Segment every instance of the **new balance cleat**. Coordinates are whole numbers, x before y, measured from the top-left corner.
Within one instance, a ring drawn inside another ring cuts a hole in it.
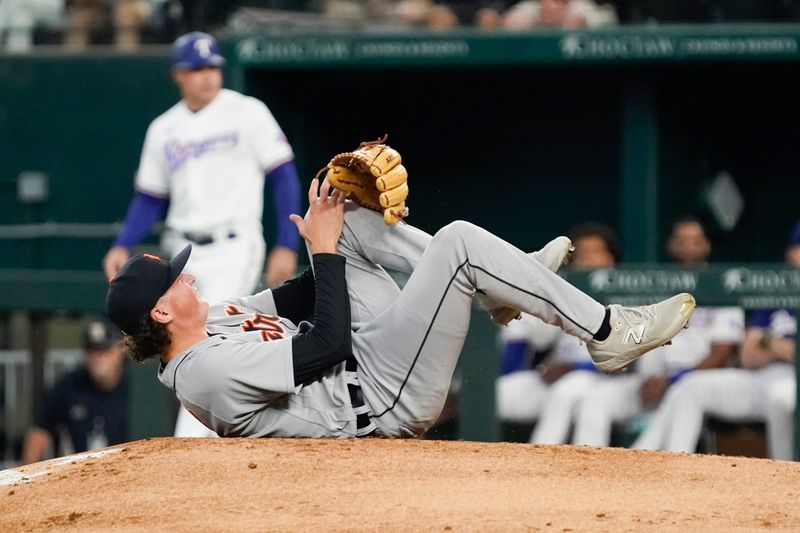
[[[528,254],[538,261],[552,272],[556,273],[563,266],[567,265],[571,259],[575,249],[570,239],[565,236],[559,236],[552,240],[539,250]]]
[[[603,341],[591,341],[586,344],[595,366],[602,372],[611,373],[620,371],[647,352],[657,347],[669,344],[674,336],[686,326],[696,306],[695,298],[686,292],[653,305],[637,307],[625,307],[618,305],[609,305],[612,330],[608,338]]]

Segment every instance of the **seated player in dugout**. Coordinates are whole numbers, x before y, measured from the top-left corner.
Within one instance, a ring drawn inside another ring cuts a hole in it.
[[[441,411],[467,333],[473,299],[478,293],[489,310],[507,307],[531,314],[585,341],[595,365],[604,372],[621,371],[646,352],[669,342],[687,323],[696,305],[693,296],[683,293],[653,305],[641,307],[603,306],[555,274],[572,244],[567,238],[557,238],[537,252],[529,255],[478,226],[462,221],[453,222],[431,236],[384,211],[382,215],[346,199],[335,173],[339,166],[330,166],[325,180],[313,179],[308,192],[309,208],[306,217],[290,216],[306,242],[313,265],[301,275],[276,288],[245,297],[232,298],[211,306],[193,289],[194,277],[182,271],[192,249],[189,245],[169,262],[147,254],[132,257],[109,284],[107,308],[110,317],[125,332],[124,347],[133,360],[161,359],[157,377],[195,417],[222,437],[415,437],[425,433]],[[395,151],[381,144],[368,147],[391,155],[370,166],[374,177],[388,176],[401,159]],[[384,267],[412,274],[402,291],[385,271]]]

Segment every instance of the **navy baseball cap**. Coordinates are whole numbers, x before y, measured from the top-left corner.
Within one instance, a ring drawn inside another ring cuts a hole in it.
[[[199,32],[191,32],[180,37],[176,40],[173,46],[173,68],[179,69],[194,70],[209,66],[216,67],[220,67],[225,65],[225,58],[221,55],[219,46],[215,38],[207,33]]]
[[[121,337],[121,333],[117,326],[105,319],[101,318],[96,318],[87,323],[82,335],[82,345],[86,351],[105,351],[111,348],[117,344]]]
[[[191,243],[169,261],[150,254],[143,254],[132,257],[109,283],[106,300],[107,313],[112,322],[128,335],[135,335],[138,331],[142,317],[149,313],[159,299],[170,287],[181,273],[191,253]]]

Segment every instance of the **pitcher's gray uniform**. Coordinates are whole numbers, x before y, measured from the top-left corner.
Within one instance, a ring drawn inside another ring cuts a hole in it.
[[[270,289],[253,296],[225,301],[210,308],[206,329],[213,335],[172,359],[159,370],[159,378],[197,418],[221,436],[352,437],[373,431],[386,436],[408,437],[424,433],[440,413],[467,332],[473,296],[477,288],[502,303],[542,318],[589,343],[606,315],[604,307],[551,272],[527,254],[478,227],[464,222],[451,223],[433,237],[408,225],[386,226],[378,214],[348,203],[338,253],[346,257],[346,278],[350,300],[353,355],[357,363],[357,372],[347,372],[345,362],[333,367],[312,383],[294,384],[291,338],[304,326],[275,316],[277,311]],[[359,429],[346,384],[359,383],[371,423]],[[402,292],[381,266],[413,273]]]
[[[692,296],[682,293],[655,305],[640,308],[604,307],[556,275],[536,259],[477,226],[457,220],[432,236],[405,224],[385,225],[380,214],[347,203],[336,255],[321,253],[311,255],[320,272],[315,281],[314,306],[288,311],[290,306],[309,297],[307,290],[300,291],[301,296],[283,299],[303,276],[282,287],[252,297],[229,300],[205,315],[187,309],[179,324],[192,335],[203,325],[187,322],[191,318],[205,318],[208,333],[217,333],[167,357],[158,377],[199,420],[222,436],[351,437],[372,434],[411,438],[425,432],[440,414],[468,330],[473,298],[479,290],[494,306],[506,306],[538,317],[585,341],[596,365],[609,371],[620,370],[654,347],[665,344],[684,327],[696,305]],[[193,277],[174,272],[170,264],[141,257],[128,262],[111,285],[106,303],[113,317],[136,335],[137,321],[179,312],[181,297],[197,306],[197,297],[186,294]],[[338,364],[328,363],[308,373],[301,372],[311,337],[321,354],[328,352],[325,342],[332,344]],[[314,324],[293,323],[276,315],[278,294],[289,315],[314,317]],[[402,292],[381,266],[412,273]],[[174,303],[159,304],[157,296],[173,292]],[[341,337],[336,327],[343,327],[350,316],[350,334]],[[149,275],[165,277],[169,284],[163,289]],[[319,212],[330,209],[331,202],[318,196],[313,201],[326,205]],[[136,286],[148,291],[138,300]],[[312,180],[310,201],[318,181]]]

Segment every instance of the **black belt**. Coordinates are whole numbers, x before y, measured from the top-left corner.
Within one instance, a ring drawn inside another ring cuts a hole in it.
[[[365,437],[373,435],[375,431],[374,423],[371,420],[367,411],[358,415],[358,411],[366,405],[364,401],[362,392],[360,386],[349,382],[347,385],[352,408],[357,412],[356,419],[357,430],[363,430],[372,425],[374,429],[368,433],[358,436]],[[357,364],[355,358],[352,356],[346,360],[345,370],[348,372],[357,373]]]
[[[185,239],[191,242],[200,246],[211,244],[216,241],[212,234],[205,233],[187,232],[179,232]],[[225,238],[232,239],[238,235],[233,231],[229,231]]]

